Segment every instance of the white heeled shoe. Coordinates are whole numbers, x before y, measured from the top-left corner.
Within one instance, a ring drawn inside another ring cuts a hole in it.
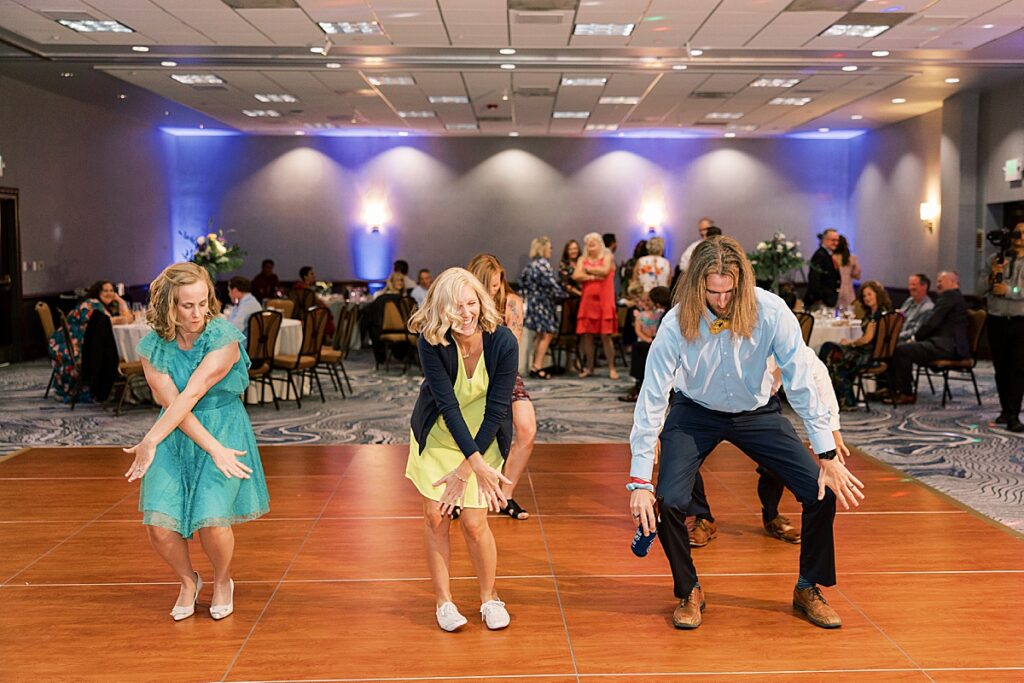
[[[230,598],[228,603],[224,605],[211,605],[210,610],[211,617],[215,620],[221,620],[233,613],[233,596],[234,586],[233,579],[230,580]]]
[[[180,621],[190,617],[194,614],[199,594],[203,586],[202,580],[196,571],[196,585],[193,603],[186,606],[176,606],[171,610],[170,615],[174,621]]]

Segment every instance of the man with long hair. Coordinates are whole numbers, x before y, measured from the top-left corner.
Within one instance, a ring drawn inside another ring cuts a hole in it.
[[[631,515],[647,535],[656,527],[655,501],[660,500],[661,540],[672,570],[675,596],[681,601],[672,616],[675,628],[692,629],[700,626],[706,601],[692,560],[685,521],[696,475],[703,461],[721,441],[728,440],[781,478],[803,504],[800,570],[793,596],[793,607],[806,614],[812,623],[824,628],[840,627],[841,619],[825,601],[817,585],[835,585],[833,524],[837,497],[846,509],[863,497],[862,485],[837,458],[828,405],[819,396],[810,366],[800,361],[803,340],[795,316],[777,295],[755,288],[752,268],[740,245],[729,237],[712,237],[700,243],[674,295],[674,307],[666,313],[650,350],[631,435]],[[802,419],[816,457],[812,457],[787,419],[781,415],[779,399],[772,395],[773,377],[767,362],[773,356],[780,370],[790,404]],[[660,433],[660,460],[657,496],[651,480]]]

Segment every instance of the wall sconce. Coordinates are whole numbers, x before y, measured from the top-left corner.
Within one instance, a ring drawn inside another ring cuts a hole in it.
[[[934,232],[934,223],[938,213],[938,206],[932,202],[920,203],[920,219],[929,232],[930,233]]]
[[[641,222],[647,227],[648,235],[655,235],[666,220],[666,213],[662,202],[658,200],[646,200],[639,214]]]
[[[363,222],[367,227],[371,233],[379,234],[389,218],[389,214],[385,200],[381,199],[366,199],[363,207],[362,218]]]

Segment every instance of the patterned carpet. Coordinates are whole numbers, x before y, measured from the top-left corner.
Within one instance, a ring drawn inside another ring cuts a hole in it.
[[[983,404],[977,407],[969,383],[953,383],[954,400],[943,410],[938,395],[931,395],[923,385],[919,405],[896,408],[873,403],[873,412],[856,411],[843,414],[843,427],[848,443],[1009,527],[1024,532],[1024,437],[988,425],[999,411],[990,364],[981,364],[977,371]],[[299,410],[293,400],[276,411],[271,407],[252,407],[249,412],[260,444],[329,443],[408,443],[408,420],[420,382],[417,371],[403,377],[395,367],[388,373],[375,371],[369,353],[356,353],[347,364],[355,395],[345,400],[328,390],[326,403],[310,397]],[[134,407],[116,418],[109,407],[84,404],[70,411],[66,405],[42,397],[50,368],[42,361],[0,368],[0,395],[4,396],[0,424],[0,454],[31,446],[90,445],[126,445],[139,440],[157,415],[153,408]],[[561,377],[550,381],[528,381],[538,417],[538,443],[591,443],[628,441],[633,406],[615,400],[630,386],[631,380],[596,377],[585,379]]]

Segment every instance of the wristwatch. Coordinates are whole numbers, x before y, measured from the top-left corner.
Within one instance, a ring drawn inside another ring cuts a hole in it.
[[[824,460],[831,460],[836,458],[837,454],[836,449],[832,449],[818,454],[819,459]]]

